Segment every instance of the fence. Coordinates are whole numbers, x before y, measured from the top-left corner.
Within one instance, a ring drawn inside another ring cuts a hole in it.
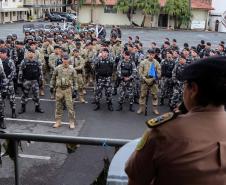
[[[18,143],[21,141],[34,141],[41,142],[60,143],[74,144],[87,145],[103,146],[105,145],[109,146],[114,147],[117,149],[122,146],[131,141],[131,140],[114,139],[106,138],[102,138],[82,137],[72,137],[68,136],[46,135],[33,134],[17,133],[0,133],[0,139],[10,139],[13,143],[13,152],[15,157],[14,158],[14,163],[15,181],[15,185],[20,185],[19,174],[19,170],[18,151]]]

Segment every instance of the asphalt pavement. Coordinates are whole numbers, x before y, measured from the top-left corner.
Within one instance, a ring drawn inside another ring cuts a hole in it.
[[[41,106],[45,112],[44,114],[34,113],[35,108],[31,98],[27,106],[27,112],[22,115],[18,115],[17,119],[12,119],[8,101],[6,101],[6,116],[7,132],[32,133],[36,133],[48,135],[80,136],[104,138],[133,139],[140,137],[146,128],[145,121],[154,117],[150,108],[147,117],[134,113],[128,112],[129,107],[128,102],[123,108],[122,112],[112,111],[114,112],[108,112],[104,97],[101,106],[101,110],[97,112],[93,111],[94,105],[90,104],[93,98],[93,89],[89,87],[87,96],[88,104],[83,104],[75,102],[76,119],[78,124],[75,130],[70,130],[68,124],[67,112],[65,112],[63,119],[64,124],[61,128],[57,129],[52,128],[54,121],[55,102],[50,99],[49,88],[46,86],[46,96],[41,97]],[[65,144],[59,144],[32,142],[31,143],[23,142],[22,145],[23,151],[19,151],[20,179],[22,185],[90,185],[96,178],[103,168],[103,158],[108,157],[111,159],[114,154],[114,149],[109,147],[80,146],[74,154],[68,154],[66,148]],[[226,38],[224,33],[200,32],[174,31],[140,29],[122,29],[124,42],[130,34],[133,38],[138,34],[145,47],[149,46],[150,42],[155,41],[160,45],[165,37],[169,37],[171,39],[176,38],[180,46],[186,41],[191,45],[197,45],[201,39],[214,43],[215,45]],[[3,163],[0,169],[0,185],[14,185],[14,172],[13,163],[8,157],[4,157],[2,161]],[[10,24],[0,25],[0,38],[4,38],[11,33],[17,33],[21,40],[23,36],[22,31],[23,23]],[[169,111],[166,105],[160,108],[161,113]],[[20,107],[20,96],[17,95],[17,111]],[[117,109],[117,95],[114,99],[114,108]],[[135,105],[136,110],[139,105]],[[107,29],[109,35],[110,29]]]

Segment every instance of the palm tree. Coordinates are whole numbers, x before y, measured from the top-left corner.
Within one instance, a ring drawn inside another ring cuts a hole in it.
[[[116,7],[117,9],[118,10],[124,13],[126,13],[131,25],[132,25],[132,16],[133,12],[136,7],[137,0],[118,0],[117,3]]]
[[[190,9],[189,0],[167,0],[167,1],[163,10],[164,10],[164,12],[168,14],[168,27],[169,25],[169,16],[172,16],[174,18],[175,26],[176,28],[180,28],[182,24],[188,24],[190,20],[191,16]]]
[[[153,15],[151,16],[158,14],[160,11],[160,5],[159,0],[138,0],[137,5],[138,8],[141,9],[142,9],[144,15],[143,20],[141,25],[143,28],[146,20],[147,15]]]

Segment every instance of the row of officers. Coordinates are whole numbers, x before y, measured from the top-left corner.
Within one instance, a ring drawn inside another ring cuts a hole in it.
[[[84,103],[86,102],[84,97],[86,93],[85,89],[88,83],[94,82],[94,103],[96,104],[95,111],[99,110],[101,106],[100,102],[104,89],[109,111],[113,111],[112,97],[113,91],[118,90],[119,95],[118,100],[118,111],[122,111],[125,99],[129,99],[129,110],[134,112],[133,105],[137,100],[140,106],[137,112],[139,114],[145,113],[145,109],[147,104],[147,98],[151,93],[152,105],[152,111],[158,116],[158,94],[160,85],[160,104],[164,104],[164,99],[168,99],[170,107],[174,109],[182,99],[182,94],[183,84],[180,80],[180,76],[185,66],[199,59],[197,50],[185,48],[180,56],[177,51],[166,49],[166,58],[159,63],[156,59],[156,52],[154,49],[148,50],[146,58],[138,51],[136,56],[139,58],[139,63],[134,60],[133,54],[130,50],[130,45],[121,53],[120,46],[115,53],[119,53],[116,58],[105,44],[101,45],[97,53],[94,52],[93,45],[90,41],[85,46],[86,49],[82,50],[81,44],[77,43],[71,53],[63,52],[61,46],[56,45],[52,48],[49,44],[48,38],[42,45],[42,49],[38,50],[36,43],[32,41],[28,43],[29,47],[25,50],[21,42],[17,42],[17,45],[21,45],[16,61],[22,61],[17,63],[8,56],[8,48],[0,48],[0,56],[6,79],[1,78],[1,127],[5,129],[4,118],[4,106],[3,99],[9,98],[12,111],[12,117],[16,118],[15,103],[15,93],[20,85],[22,89],[21,106],[20,114],[26,113],[26,104],[28,99],[29,91],[32,90],[33,100],[35,103],[35,112],[44,113],[40,106],[39,94],[43,95],[45,82],[50,78],[50,90],[52,97],[56,99],[56,114],[55,112],[56,123],[53,127],[57,128],[61,126],[61,120],[64,104],[68,108],[69,116],[70,128],[74,128],[76,124],[73,103],[73,98],[79,97],[80,102]],[[178,53],[178,57],[174,57],[174,52]],[[120,43],[120,40],[116,39],[116,43]],[[140,49],[135,46],[135,49]],[[47,50],[53,50],[52,52]],[[44,63],[39,61],[45,61]]]

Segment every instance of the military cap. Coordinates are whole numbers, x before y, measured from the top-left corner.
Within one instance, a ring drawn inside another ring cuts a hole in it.
[[[207,46],[211,46],[211,43],[209,42],[206,43]]]
[[[128,55],[129,57],[130,53],[129,51],[125,51],[124,53],[127,57]]]
[[[222,78],[226,79],[226,57],[219,56],[215,57],[217,56],[213,57],[211,57],[200,60],[194,63],[187,66],[184,70],[182,74],[182,80],[184,81],[189,80],[187,81],[197,80],[200,82],[206,82],[211,78],[218,79]]]
[[[117,38],[116,40],[117,42],[121,42],[123,41],[119,38]]]
[[[24,45],[24,42],[22,41],[16,41],[15,44],[18,45]]]
[[[75,48],[74,47],[73,52],[79,52],[79,49]]]
[[[127,37],[131,40],[132,40],[132,37],[131,36]]]
[[[30,48],[26,51],[30,52],[35,53],[35,50]]]
[[[169,45],[170,45],[170,42],[169,41],[165,41],[164,44]]]
[[[34,41],[33,41],[29,43],[29,45],[33,45],[37,43]]]
[[[4,40],[0,39],[0,44],[4,44],[6,42]]]
[[[54,49],[62,49],[61,46],[57,45],[56,46],[55,44]]]
[[[67,60],[69,59],[69,55],[68,54],[64,54],[62,58],[62,59]]]
[[[85,46],[87,46],[92,45],[92,41],[89,40],[87,41]]]
[[[101,50],[109,53],[109,50],[106,48],[104,48]]]
[[[155,51],[152,49],[148,49],[147,53],[150,54],[155,54]]]
[[[8,53],[8,50],[5,48],[0,48],[0,53]]]

